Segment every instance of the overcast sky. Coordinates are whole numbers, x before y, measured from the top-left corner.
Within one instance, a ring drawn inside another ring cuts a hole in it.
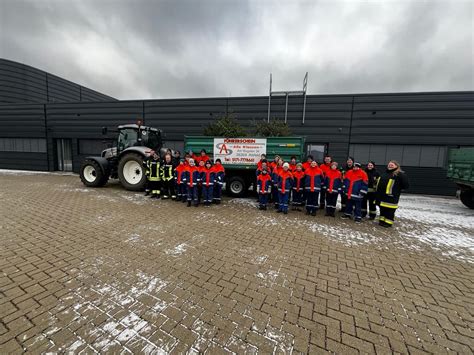
[[[268,95],[269,73],[273,73],[274,90],[301,90],[304,73],[309,71],[308,94],[419,91],[474,90],[474,0],[430,1],[347,1],[169,0],[48,1],[0,0],[0,57],[28,64],[120,99],[263,95]]]

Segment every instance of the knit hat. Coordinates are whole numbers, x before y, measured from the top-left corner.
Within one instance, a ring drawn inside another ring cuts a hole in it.
[[[208,159],[205,163],[205,165],[209,165],[207,164],[212,165],[212,162],[209,160]]]
[[[355,162],[354,165],[356,167],[361,167],[361,164],[359,162]]]
[[[290,163],[286,162],[283,164],[283,168],[287,167],[288,168],[289,168],[289,164]]]

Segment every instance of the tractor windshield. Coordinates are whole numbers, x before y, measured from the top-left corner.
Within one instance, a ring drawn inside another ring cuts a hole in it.
[[[121,151],[127,148],[132,146],[137,145],[138,137],[137,131],[136,129],[128,128],[124,128],[126,129],[121,129],[119,134],[118,141],[118,151]]]
[[[151,130],[147,132],[146,137],[146,139],[144,136],[144,145],[147,147],[157,151],[161,148],[162,144],[162,141],[160,132],[156,132]]]

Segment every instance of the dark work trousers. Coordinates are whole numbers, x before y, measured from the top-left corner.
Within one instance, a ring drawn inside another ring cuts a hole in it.
[[[171,197],[173,199],[177,198],[176,197],[175,189],[174,186],[175,184],[173,180],[168,180],[170,181],[164,180],[163,179],[162,185],[162,189],[161,194],[163,199],[167,199]]]
[[[148,180],[148,185],[151,195],[156,196],[160,196],[161,182],[162,181],[152,181]]]
[[[292,203],[294,207],[299,207],[303,205],[303,190],[301,189],[298,191],[295,189],[292,190],[292,194],[293,198]]]
[[[184,202],[187,200],[187,187],[185,182],[183,182],[178,185],[178,190],[181,195],[181,199],[183,203]]]
[[[272,200],[274,204],[276,209],[278,209],[279,205],[279,192],[277,186],[273,185],[272,188]]]
[[[344,212],[346,211],[347,198],[347,195],[345,193],[341,193],[341,210],[339,211]]]
[[[214,186],[212,185],[207,186],[203,185],[202,188],[203,198],[203,202],[208,204],[212,203],[213,199],[213,192]]]
[[[188,202],[192,202],[194,205],[198,205],[199,204],[198,195],[198,187],[196,186],[189,186],[188,184],[187,189],[187,200]]]
[[[326,192],[326,211],[329,215],[334,216],[336,208],[337,200],[339,193],[336,191],[331,192],[333,193]]]
[[[288,211],[288,206],[290,191],[285,191],[287,192],[279,192],[279,210],[285,213],[289,212]]]
[[[364,197],[362,205],[362,217],[364,217],[368,214],[371,219],[374,219],[376,216],[376,202],[375,204],[376,193],[374,192],[368,192]]]
[[[213,194],[213,198],[214,202],[218,204],[219,203],[221,202],[222,190],[222,184],[217,183],[214,185]]]
[[[353,213],[354,215],[354,219],[357,220],[361,220],[362,216],[361,217],[361,212],[362,200],[360,199],[352,199],[352,198],[347,200],[345,215],[348,216],[352,216]]]
[[[320,192],[320,208],[323,209],[324,209],[325,205],[325,202],[326,190],[322,188]]]
[[[396,208],[390,208],[379,206],[380,210],[380,217],[379,221],[384,223],[387,225],[392,226],[394,222],[394,218],[396,210]]]
[[[307,212],[312,213],[314,213],[318,210],[319,206],[318,199],[319,195],[319,191],[315,191],[311,192],[310,190],[306,190],[306,208]]]
[[[257,196],[259,196],[259,207],[264,208],[268,207],[267,206],[269,194],[267,193],[261,193]]]

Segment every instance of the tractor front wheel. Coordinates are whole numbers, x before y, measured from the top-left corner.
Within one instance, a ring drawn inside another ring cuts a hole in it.
[[[93,160],[85,160],[82,164],[80,170],[80,178],[84,185],[88,187],[102,187],[107,183],[108,179],[108,175],[104,173],[99,163]]]
[[[474,209],[474,189],[471,188],[471,189],[462,190],[460,196],[461,202],[466,206],[471,209]]]
[[[146,177],[145,172],[143,166],[143,157],[138,154],[131,153],[127,154],[121,158],[118,167],[118,173],[119,179],[122,185],[126,189],[132,191],[140,191],[144,188],[146,181]]]

